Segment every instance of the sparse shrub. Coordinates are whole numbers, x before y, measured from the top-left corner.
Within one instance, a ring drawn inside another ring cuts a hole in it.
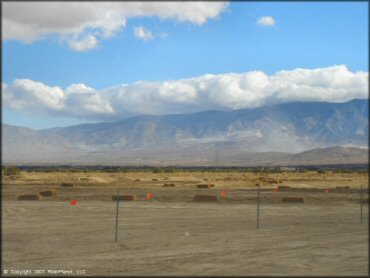
[[[21,171],[15,166],[8,166],[4,167],[3,165],[2,170],[3,175],[10,176],[19,175]]]

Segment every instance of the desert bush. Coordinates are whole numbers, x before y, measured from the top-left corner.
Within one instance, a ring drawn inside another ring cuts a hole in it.
[[[2,169],[2,174],[8,176],[10,176],[19,175],[21,171],[15,166],[3,166]]]

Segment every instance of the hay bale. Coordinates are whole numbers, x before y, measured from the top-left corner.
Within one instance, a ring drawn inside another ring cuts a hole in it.
[[[291,189],[291,187],[289,186],[278,186],[278,190],[281,191],[286,191]]]
[[[72,187],[75,185],[72,183],[62,183],[62,185],[61,183],[62,187]]]
[[[54,188],[49,190],[39,192],[40,195],[43,196],[52,196],[57,194],[57,190],[58,189]]]
[[[142,181],[141,180],[141,179],[135,179],[134,182]]]
[[[17,200],[33,200],[31,201],[41,200],[41,198],[42,198],[40,194],[25,194],[27,195],[22,195],[18,196]]]
[[[210,185],[209,183],[209,187],[214,187],[215,185],[211,183]]]
[[[194,202],[216,202],[218,201],[217,196],[209,195],[195,195],[193,199]]]
[[[199,184],[195,187],[200,188],[209,188],[210,187],[209,184]]]
[[[290,196],[288,197],[282,197],[281,202],[284,203],[307,203],[307,199],[306,197]]]
[[[113,201],[117,201],[117,199],[120,201],[134,201],[136,200],[136,196],[132,195],[122,195],[116,196],[118,195],[113,195],[112,198]]]
[[[175,184],[171,183],[173,184],[166,184],[168,183],[164,184],[163,183],[163,187],[175,187]]]
[[[347,186],[338,186],[340,187],[336,187],[336,189],[348,189],[351,187]]]

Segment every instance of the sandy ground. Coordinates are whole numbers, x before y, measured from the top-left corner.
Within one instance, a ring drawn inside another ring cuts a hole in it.
[[[151,202],[120,202],[119,241],[114,243],[115,211],[115,202],[81,201],[75,207],[66,202],[10,202],[4,202],[3,221],[3,269],[12,270],[60,269],[77,271],[84,270],[87,275],[263,275],[277,274],[289,275],[368,275],[368,223],[359,224],[359,205],[326,206],[289,204],[261,206],[260,230],[256,231],[256,206],[251,204],[208,204]],[[366,220],[368,215],[366,210],[365,215]]]
[[[207,174],[196,176],[161,174],[155,175],[148,173],[135,183],[136,174],[112,176],[109,182],[96,181],[78,182],[71,188],[63,188],[50,176],[31,179],[25,175],[19,180],[5,180],[2,190],[3,195],[2,210],[2,263],[3,275],[18,276],[15,271],[29,271],[34,275],[36,270],[44,270],[44,276],[53,276],[48,270],[63,270],[82,275],[130,276],[135,275],[195,275],[216,276],[237,275],[368,275],[368,231],[368,204],[363,205],[364,223],[360,225],[360,211],[358,186],[367,180],[360,174],[351,177],[351,187],[347,190],[335,190],[335,185],[342,186],[347,182],[332,182],[329,193],[322,189],[328,187],[328,183],[313,175],[311,180],[301,176],[304,185],[287,192],[275,192],[271,189],[277,186],[267,184],[261,189],[260,229],[256,230],[256,192],[255,183],[242,176],[226,174],[218,176]],[[115,214],[116,204],[111,198],[118,188],[122,194],[136,194],[138,200],[133,202],[120,202],[119,217],[119,241],[114,243]],[[60,188],[57,196],[45,197],[40,201],[16,201],[18,194],[35,193],[51,187]],[[219,201],[215,203],[194,203],[191,198],[196,194],[205,194],[217,196]],[[282,196],[305,196],[309,201],[305,204],[293,204],[281,203]],[[201,178],[215,183],[215,187],[210,189],[195,189]],[[164,182],[176,182],[176,188],[161,187]],[[147,192],[153,192],[153,200],[146,199]],[[77,199],[77,206],[70,205],[70,199]],[[226,197],[220,197],[220,191],[226,191]],[[104,179],[104,175],[94,177]]]

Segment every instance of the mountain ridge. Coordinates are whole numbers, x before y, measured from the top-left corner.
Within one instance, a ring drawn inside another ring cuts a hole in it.
[[[293,102],[248,109],[241,109],[229,111],[221,111],[213,110],[187,114],[174,114],[157,116],[151,115],[141,115],[114,122],[106,122],[82,124],[65,127],[60,127],[37,130],[3,124],[3,148],[5,161],[24,158],[33,161],[53,160],[58,161],[74,161],[76,155],[87,160],[104,161],[114,156],[118,161],[141,157],[143,163],[147,157],[153,160],[165,162],[167,157],[171,157],[181,163],[183,157],[188,156],[190,160],[205,159],[209,161],[220,155],[215,153],[224,153],[224,159],[231,160],[241,154],[253,154],[266,152],[299,153],[321,147],[342,146],[351,146],[364,147],[368,145],[368,99],[355,99],[344,103],[318,102]]]

